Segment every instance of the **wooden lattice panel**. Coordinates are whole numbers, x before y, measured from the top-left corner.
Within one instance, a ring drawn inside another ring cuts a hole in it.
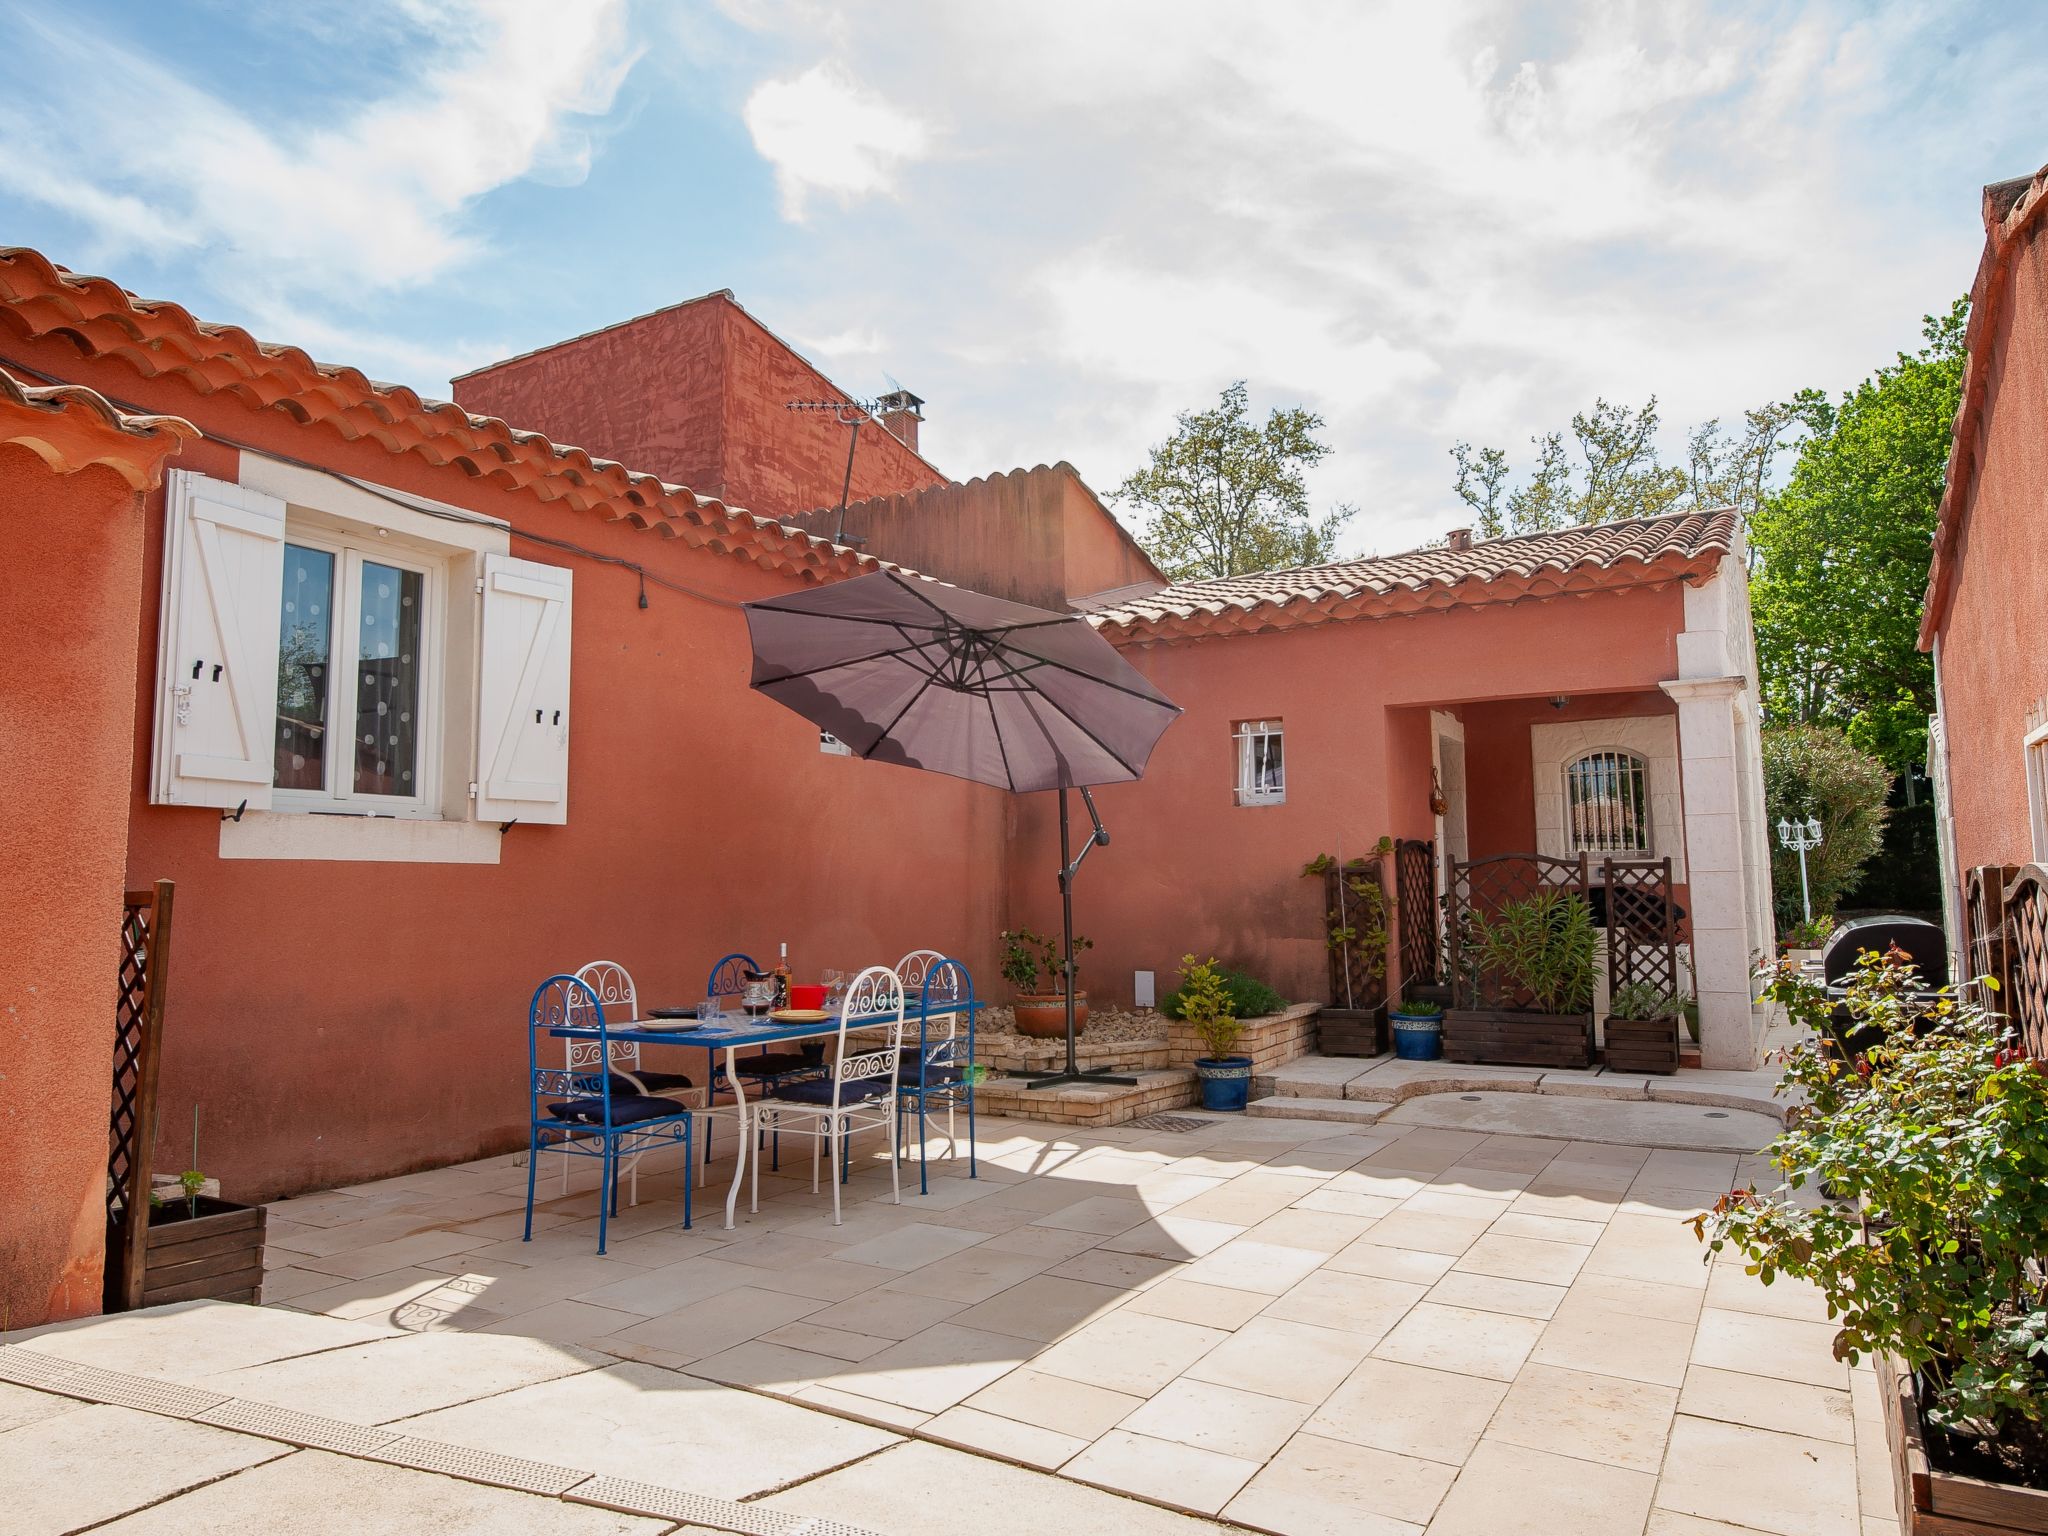
[[[1384,891],[1381,859],[1373,857],[1351,862],[1340,868],[1334,864],[1325,871],[1325,908],[1329,928],[1346,926],[1357,930],[1359,936],[1340,945],[1329,944],[1331,1007],[1373,1010],[1386,1001],[1386,949],[1370,955],[1363,940],[1372,920],[1360,912],[1358,899],[1342,886],[1347,878],[1367,880]]]
[[[1605,861],[1602,865],[1607,909],[1606,927],[1610,990],[1634,983],[1646,984],[1665,994],[1678,995],[1680,986],[1676,908],[1673,899],[1670,859],[1649,861]]]
[[[1526,899],[1545,889],[1563,889],[1589,900],[1590,871],[1587,859],[1566,860],[1535,854],[1509,854],[1451,864],[1448,885],[1449,948],[1454,1007],[1465,1009],[1527,1008],[1534,1000],[1526,991],[1507,985],[1503,978],[1481,974],[1469,952],[1474,918],[1493,918],[1506,906]]]
[[[140,1306],[148,1225],[151,1157],[156,1135],[156,1089],[173,892],[172,882],[160,881],[152,890],[126,893],[120,933],[107,1188],[108,1238],[103,1302],[108,1311]]]
[[[1427,840],[1405,839],[1397,843],[1395,856],[1397,917],[1399,940],[1400,972],[1404,985],[1426,985],[1439,982],[1441,934],[1435,878],[1435,845]]]
[[[2002,993],[2005,1007],[2028,1055],[2037,1060],[2048,1059],[2048,871],[2037,865],[2027,865],[2002,893],[2007,981]]]
[[[2009,987],[2008,931],[2004,903],[2005,888],[2021,876],[2022,866],[1980,866],[1969,871],[1965,884],[1964,928],[1961,981],[1972,988],[1978,978],[1989,977],[1997,983],[1997,992],[1981,1000],[1986,1006],[2003,1011],[2008,1006],[2004,996]]]

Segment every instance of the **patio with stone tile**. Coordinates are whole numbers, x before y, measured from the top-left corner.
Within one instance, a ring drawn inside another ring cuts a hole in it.
[[[516,1240],[525,1171],[510,1156],[274,1204],[265,1308],[176,1307],[5,1336],[37,1357],[184,1384],[209,1400],[308,1413],[391,1440],[554,1467],[595,1490],[630,1483],[895,1532],[1192,1531],[1226,1523],[1281,1535],[1746,1532],[1878,1536],[1895,1531],[1888,1459],[1868,1374],[1833,1361],[1824,1309],[1810,1289],[1758,1283],[1731,1262],[1710,1263],[1682,1219],[1764,1168],[1754,1157],[1414,1125],[1213,1118],[1191,1131],[1067,1128],[983,1119],[980,1179],[953,1161],[932,1163],[934,1199],[892,1204],[879,1152],[857,1161],[838,1228],[800,1177],[763,1175],[761,1206],[732,1229],[678,1227],[681,1170],[650,1158],[599,1259],[590,1188],[546,1190],[532,1244]],[[440,1529],[661,1530],[677,1521],[500,1486],[262,1437],[258,1409],[206,1411],[232,1428],[91,1400],[87,1371],[62,1384],[0,1387],[0,1481],[36,1480],[57,1447],[84,1467],[121,1445],[123,1473],[74,1498],[39,1491],[24,1529],[215,1530],[245,1510],[339,1499]]]

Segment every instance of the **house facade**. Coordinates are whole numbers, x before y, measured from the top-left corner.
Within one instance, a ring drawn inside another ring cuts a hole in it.
[[[1964,877],[1973,868],[2048,862],[2048,650],[2041,616],[2048,601],[2048,563],[2040,558],[2048,468],[2048,167],[2037,174],[1984,189],[1985,248],[1972,290],[1963,395],[1955,426],[1920,635],[1921,647],[1934,653],[1938,702],[1929,744],[1952,953],[1959,953]]]
[[[537,980],[601,957],[626,963],[646,1000],[693,1000],[713,960],[732,949],[849,969],[926,945],[963,957],[993,993],[998,932],[1058,922],[1052,803],[835,755],[803,721],[749,691],[744,602],[894,564],[1011,596],[1076,606],[1188,712],[1159,743],[1146,781],[1102,793],[1116,843],[1089,864],[1078,894],[1092,991],[1119,1003],[1194,950],[1248,962],[1297,998],[1323,995],[1321,911],[1297,869],[1317,852],[1416,835],[1464,857],[1514,849],[1568,854],[1586,827],[1586,766],[1633,787],[1628,848],[1675,860],[1700,987],[1707,1065],[1754,1063],[1747,960],[1769,937],[1741,540],[1725,514],[1654,520],[1210,584],[1170,586],[1066,464],[950,483],[919,453],[913,396],[861,426],[845,512],[847,427],[787,402],[846,397],[720,294],[458,380],[463,405],[432,401],[15,250],[0,250],[0,607],[10,666],[0,697],[0,785],[16,900],[0,908],[1,1181],[26,1192],[0,1231],[0,1303],[15,1322],[92,1310],[98,1298],[121,892],[176,881],[157,1165],[183,1169],[196,1113],[202,1170],[248,1201],[500,1152],[523,1137],[523,1019]]]

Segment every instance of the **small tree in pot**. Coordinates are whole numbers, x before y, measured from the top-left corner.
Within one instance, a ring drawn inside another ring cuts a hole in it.
[[[1597,933],[1589,904],[1576,890],[1544,886],[1519,899],[1505,901],[1491,915],[1472,908],[1463,913],[1459,957],[1466,974],[1460,979],[1461,995],[1469,995],[1474,1005],[1454,1008],[1445,1015],[1443,1048],[1447,1060],[1567,1067],[1591,1066],[1593,1053],[1592,1006]],[[1489,1007],[1481,994],[1491,991],[1499,1000]]]
[[[1194,1063],[1201,1084],[1203,1108],[1215,1111],[1241,1111],[1247,1102],[1252,1062],[1249,1057],[1233,1055],[1244,1029],[1235,1015],[1229,989],[1213,958],[1199,963],[1188,953],[1179,972],[1182,984],[1177,993],[1182,1017],[1196,1028],[1209,1054]]]
[[[1024,928],[1002,931],[1003,956],[1000,971],[1015,989],[1014,1014],[1017,1033],[1036,1038],[1064,1037],[1066,1028],[1065,981],[1058,939]],[[1074,998],[1076,1032],[1086,1028],[1089,1012],[1086,994],[1077,989]],[[1092,947],[1092,940],[1078,934],[1074,935],[1075,972],[1078,979],[1080,954]],[[1038,987],[1041,971],[1048,983],[1043,991]]]

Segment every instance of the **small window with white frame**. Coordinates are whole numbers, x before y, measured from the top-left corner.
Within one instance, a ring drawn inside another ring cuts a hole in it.
[[[1646,763],[1642,757],[1624,750],[1605,749],[1585,753],[1563,766],[1567,848],[1571,854],[1630,855],[1647,853],[1652,848]]]
[[[1274,805],[1285,803],[1286,793],[1283,729],[1280,719],[1241,721],[1234,728],[1236,767],[1235,801],[1239,806]]]
[[[2036,862],[2048,861],[2048,723],[2031,730],[2024,739],[2026,778],[2030,818],[2032,858]]]

